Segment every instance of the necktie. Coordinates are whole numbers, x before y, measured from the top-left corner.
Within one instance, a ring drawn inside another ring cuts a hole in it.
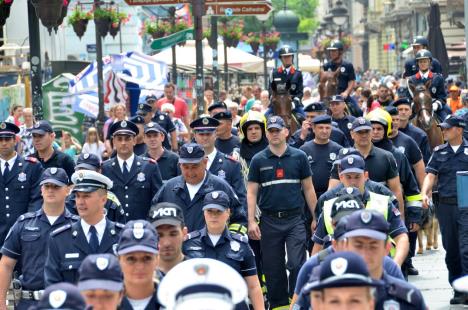
[[[90,234],[89,244],[91,249],[91,253],[93,254],[97,254],[98,252],[99,244],[99,240],[97,235],[97,231],[95,227],[96,226],[90,226],[89,232]]]
[[[124,175],[128,175],[129,173],[128,166],[126,162],[127,161],[124,161],[123,166],[123,173]]]
[[[9,167],[9,163],[7,162],[5,162],[5,167],[3,173],[3,178],[6,179],[10,171]]]

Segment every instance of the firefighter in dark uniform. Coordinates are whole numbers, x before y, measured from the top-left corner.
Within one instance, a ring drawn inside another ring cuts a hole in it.
[[[0,152],[0,167],[1,171],[0,180],[0,246],[1,246],[9,230],[20,215],[29,211],[33,211],[38,210],[41,206],[42,200],[39,183],[43,169],[38,160],[34,157],[23,157],[15,152],[15,148],[16,142],[15,137],[20,130],[15,124],[7,122],[0,122],[0,141],[2,144],[2,148]]]
[[[78,269],[85,257],[91,254],[106,253],[113,253],[115,245],[118,243],[120,231],[125,225],[113,222],[105,218],[104,206],[107,200],[107,190],[112,188],[112,181],[105,176],[94,171],[86,170],[76,171],[72,176],[72,181],[74,185],[73,192],[76,192],[76,202],[79,215],[81,219],[77,222],[73,224],[68,224],[54,230],[50,235],[49,243],[47,249],[42,249],[48,252],[44,270],[46,288],[49,285],[60,282],[76,283],[78,280]]]
[[[179,163],[181,167],[181,175],[171,179],[165,183],[152,200],[152,205],[162,202],[169,202],[174,203],[182,207],[184,214],[186,226],[189,232],[201,229],[206,225],[202,215],[203,199],[206,194],[215,190],[221,190],[228,194],[230,198],[230,202],[231,216],[230,221],[231,225],[236,224],[246,225],[247,221],[247,216],[246,211],[239,201],[236,194],[231,187],[225,180],[214,175],[207,170],[207,164],[208,160],[201,145],[194,143],[187,143],[182,146],[179,153]]]
[[[416,61],[419,67],[419,71],[410,77],[408,81],[411,90],[411,85],[415,86],[422,84],[429,88],[427,89],[431,95],[433,101],[432,106],[433,111],[437,114],[440,120],[444,120],[446,116],[451,114],[452,112],[450,108],[446,103],[446,97],[447,97],[444,80],[443,76],[430,70],[430,66],[432,61],[432,54],[428,50],[422,49],[416,55]]]
[[[347,140],[347,145],[350,146],[354,145],[354,143],[350,133],[351,131],[353,121],[356,119],[354,116],[346,114],[345,112],[346,106],[344,98],[340,95],[333,95],[329,100],[330,109],[331,111],[332,121],[336,123],[338,128],[344,133]]]
[[[362,116],[362,111],[355,100],[351,95],[355,85],[356,76],[355,75],[355,71],[352,63],[343,60],[344,46],[342,42],[338,40],[335,40],[326,48],[330,58],[328,62],[323,65],[323,71],[335,71],[339,70],[338,79],[337,91],[336,95],[340,95],[347,104],[350,111],[352,115],[357,116]]]
[[[304,114],[302,105],[303,89],[303,79],[302,72],[293,66],[294,51],[290,46],[286,45],[279,49],[279,58],[283,64],[279,68],[273,69],[270,75],[269,88],[270,95],[277,93],[288,92],[291,96],[293,107],[292,111],[301,121],[304,117]],[[273,112],[271,107],[271,105],[265,114],[268,116]]]
[[[246,187],[242,176],[240,163],[232,157],[221,152],[215,147],[216,136],[215,132],[220,123],[217,119],[209,117],[201,117],[191,122],[190,126],[193,130],[196,143],[202,145],[204,149],[205,155],[208,159],[207,168],[209,172],[221,178],[225,179],[234,191],[243,207],[246,208]],[[221,112],[217,114],[225,113],[226,112]]]
[[[137,219],[145,219],[151,206],[151,199],[157,192],[162,184],[162,180],[157,162],[152,159],[138,156],[133,153],[133,147],[135,143],[135,137],[138,133],[138,129],[136,125],[131,122],[125,120],[114,123],[109,129],[117,155],[116,157],[108,160],[103,163],[102,174],[110,178],[113,182],[113,192],[122,204],[124,208],[127,221]]]
[[[327,110],[322,102],[315,102],[308,105],[304,108],[305,116],[305,120],[303,121],[301,129],[298,129],[290,138],[288,142],[293,147],[299,148],[306,142],[313,140],[315,137],[314,131],[312,129],[312,124],[315,117],[327,114]],[[330,140],[335,142],[343,147],[349,146],[346,137],[342,131],[338,128],[336,123],[332,122],[331,134],[330,135]]]
[[[407,78],[412,76],[416,74],[419,70],[417,59],[413,58],[406,61],[404,67],[405,70],[403,74],[403,78]],[[417,36],[413,41],[412,46],[415,57],[420,50],[424,49],[428,49],[429,42],[426,37],[421,36]],[[442,74],[442,68],[440,62],[434,57],[431,64],[431,71],[435,73]]]
[[[286,139],[289,133],[282,118],[278,116],[271,116],[267,122],[267,137],[269,141],[269,146],[254,156],[250,164],[247,189],[249,230],[249,237],[255,240],[260,240],[263,257],[263,269],[266,279],[268,299],[272,309],[279,307],[287,307],[292,296],[298,273],[305,260],[306,240],[306,234],[303,213],[306,201],[309,208],[308,212],[313,216],[316,202],[316,196],[312,181],[310,167],[305,153],[287,145]],[[258,224],[255,217],[257,202],[261,213],[260,224]],[[287,251],[289,275],[289,280],[285,268],[285,246]]]
[[[464,120],[457,116],[450,116],[443,123],[439,124],[442,130],[446,143],[436,147],[426,167],[426,175],[423,186],[421,191],[423,196],[423,203],[427,208],[432,202],[432,188],[436,184],[439,195],[435,210],[439,221],[443,245],[446,252],[445,262],[449,273],[449,283],[464,275],[468,274],[468,253],[466,245],[468,241],[468,214],[466,208],[459,208],[457,200],[457,192],[456,175],[457,171],[468,171],[468,141],[463,138],[463,130],[466,126]],[[450,300],[450,304],[462,304],[467,302],[467,295],[459,292],[455,291],[454,297]]]
[[[227,222],[230,214],[230,203],[228,195],[222,191],[214,191],[205,195],[203,203],[203,214],[207,225],[202,229],[189,233],[186,240],[183,245],[183,254],[189,258],[212,258],[224,262],[238,272],[245,280],[249,289],[249,296],[254,309],[260,309],[263,305],[263,298],[257,273],[254,254],[248,243],[248,237],[230,232],[227,226]]]
[[[107,218],[112,221],[117,222],[124,224],[126,223],[126,219],[124,210],[120,202],[116,196],[111,191],[107,191],[107,201],[105,205],[106,213]],[[82,170],[91,170],[100,173],[102,164],[100,158],[94,154],[88,153],[81,153],[77,159],[77,163],[75,167],[75,171]],[[76,196],[74,192],[71,192],[68,196],[66,202],[66,209],[73,214],[78,215],[78,213],[75,202],[76,202]]]
[[[20,299],[16,309],[27,309],[38,302],[45,287],[44,280],[44,264],[48,253],[43,250],[47,248],[50,232],[61,226],[78,221],[79,217],[73,215],[65,209],[65,199],[68,193],[68,185],[69,181],[65,170],[58,168],[47,168],[42,175],[40,184],[44,199],[44,202],[40,210],[26,213],[20,216],[10,231],[1,250],[2,257],[0,263],[0,269],[4,271],[0,275],[0,302],[5,306],[5,299],[12,276],[13,270],[19,260],[22,267],[20,279],[21,285]]]

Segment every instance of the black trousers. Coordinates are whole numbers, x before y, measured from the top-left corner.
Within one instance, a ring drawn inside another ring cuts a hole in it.
[[[298,215],[280,219],[264,215],[260,219],[261,241],[261,245],[263,269],[266,278],[267,294],[271,309],[278,307],[289,305],[289,298],[293,295],[296,282],[299,271],[306,259],[306,234],[304,222],[302,215]],[[286,270],[289,270],[289,280],[287,275]]]

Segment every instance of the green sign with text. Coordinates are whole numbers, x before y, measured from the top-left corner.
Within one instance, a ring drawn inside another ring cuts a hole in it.
[[[193,28],[189,28],[172,34],[168,36],[156,39],[151,43],[151,48],[154,50],[160,50],[188,40],[193,40],[194,38],[194,32]]]

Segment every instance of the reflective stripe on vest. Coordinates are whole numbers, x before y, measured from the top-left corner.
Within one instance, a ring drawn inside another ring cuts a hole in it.
[[[324,202],[323,211],[323,218],[326,230],[326,232],[330,235],[332,235],[334,231],[332,223],[331,213],[333,202],[338,198],[334,198]]]

